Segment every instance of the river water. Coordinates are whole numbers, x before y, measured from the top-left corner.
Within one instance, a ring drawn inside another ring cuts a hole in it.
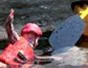
[[[15,28],[18,33],[19,33],[22,26],[24,24],[30,21],[34,21],[35,22],[39,25],[40,25],[43,31],[52,30],[56,28],[57,24],[59,24],[68,17],[72,15],[73,13],[71,11],[70,5],[72,1],[73,0],[0,0],[0,23],[1,21],[0,26],[1,24],[0,29],[1,32],[0,33],[1,38],[7,38],[6,34],[3,27],[2,27],[4,20],[8,14],[10,9],[13,8],[15,9],[15,18],[14,23],[16,28]],[[64,58],[64,59],[59,61],[57,60],[56,60],[51,63],[43,65],[34,65],[33,68],[88,68],[87,64],[88,58],[87,59],[88,55],[88,50],[83,48],[78,48],[74,46],[75,47],[73,47],[69,49],[65,53],[59,54],[58,53],[53,56],[59,57],[57,56],[60,56]]]

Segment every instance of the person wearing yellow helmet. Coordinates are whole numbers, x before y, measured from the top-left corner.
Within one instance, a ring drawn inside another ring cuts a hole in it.
[[[88,1],[86,0],[82,0],[78,1],[75,1],[71,3],[71,7],[73,12],[78,15],[79,15],[82,20],[83,20],[85,25],[84,30],[82,35],[76,44],[76,45],[81,47],[88,48]]]

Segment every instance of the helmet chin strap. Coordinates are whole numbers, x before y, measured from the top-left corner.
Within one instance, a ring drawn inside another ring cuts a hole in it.
[[[35,40],[31,40],[31,42],[29,42],[29,45],[33,48],[35,48],[38,44],[39,37],[38,36]]]
[[[34,48],[34,46],[31,42],[29,45],[33,48]]]

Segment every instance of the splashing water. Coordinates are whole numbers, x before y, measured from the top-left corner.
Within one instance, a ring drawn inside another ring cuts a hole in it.
[[[63,58],[58,56],[51,56],[52,59],[56,61],[64,60],[63,59]]]

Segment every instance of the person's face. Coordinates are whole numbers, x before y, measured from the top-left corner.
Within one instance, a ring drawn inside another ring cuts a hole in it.
[[[83,9],[78,6],[75,6],[74,11],[74,13],[80,15],[80,13],[79,12],[83,10]]]
[[[38,44],[39,37],[33,33],[27,33],[22,36],[29,42],[29,46],[30,44],[34,49]]]
[[[74,12],[80,16],[81,18],[82,19],[86,22],[84,23],[88,23],[88,5],[84,5],[82,8],[78,6],[75,6]]]

